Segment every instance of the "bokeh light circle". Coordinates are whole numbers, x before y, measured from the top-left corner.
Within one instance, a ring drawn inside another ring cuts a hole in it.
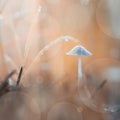
[[[78,111],[76,106],[74,104],[66,102],[63,102],[59,103],[54,106],[53,107],[48,113],[48,115],[47,120],[82,120],[82,110],[80,111]]]
[[[94,61],[86,66],[84,73],[84,89],[81,89],[80,92],[79,96],[83,103],[92,109],[96,111],[103,112],[111,112],[113,113],[119,110],[120,108],[120,95],[119,91],[120,81],[120,62],[116,60],[110,59],[98,59]]]
[[[97,7],[96,14],[96,18],[99,26],[102,31],[106,34],[114,38],[119,39],[120,39],[120,21],[119,23],[120,19],[120,14],[119,10],[120,6],[120,1],[118,0],[101,0],[98,5]]]
[[[3,119],[6,120],[13,120],[20,119],[24,120],[28,119],[31,120],[35,119],[33,120],[38,120],[39,116],[37,113],[30,108],[30,103],[31,99],[29,95],[27,93],[20,91],[12,91],[14,92],[10,92],[5,94],[1,96],[0,101],[0,119],[3,120]]]

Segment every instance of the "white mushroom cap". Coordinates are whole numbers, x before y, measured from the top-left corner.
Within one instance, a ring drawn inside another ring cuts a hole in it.
[[[71,55],[82,56],[88,56],[92,55],[92,53],[82,46],[80,45],[78,45],[76,46],[70,50],[67,54],[67,55]]]

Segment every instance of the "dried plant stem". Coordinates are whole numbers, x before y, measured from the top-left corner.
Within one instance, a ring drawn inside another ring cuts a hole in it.
[[[47,45],[41,50],[39,52],[33,60],[29,67],[28,68],[23,76],[25,76],[27,74],[34,64],[35,63],[37,63],[35,62],[39,60],[39,59],[44,53],[45,52],[51,47],[62,41],[69,41],[78,42],[78,40],[72,37],[67,35],[68,36],[64,36],[60,37],[55,40],[51,42]]]
[[[23,67],[21,67],[20,70],[17,81],[16,85],[18,86],[20,82],[22,75],[23,71]]]
[[[8,85],[9,83],[8,82],[9,78],[10,78],[17,72],[15,70],[13,71],[7,75],[3,81],[0,86],[0,96],[2,94]]]
[[[24,58],[24,62],[23,65],[24,67],[27,61],[28,56],[30,49],[30,48],[32,44],[33,33],[34,29],[33,29],[38,19],[38,12],[35,16],[34,14],[34,17],[31,18],[33,18],[31,22],[30,28],[28,34],[25,46]]]
[[[107,80],[103,80],[105,81],[102,81],[100,85],[96,88],[91,97],[93,99],[96,95],[104,86],[107,82]]]

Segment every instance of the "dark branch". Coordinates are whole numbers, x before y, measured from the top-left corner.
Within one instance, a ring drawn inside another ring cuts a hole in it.
[[[20,70],[17,81],[17,84],[16,85],[18,86],[20,82],[22,75],[23,71],[23,67],[21,67]]]
[[[97,87],[92,95],[92,98],[94,98],[97,93],[102,89],[107,82],[107,80],[103,80],[105,81],[102,81],[100,85]]]
[[[6,91],[9,86],[9,78],[10,78],[17,72],[15,70],[13,71],[7,75],[3,81],[0,85],[0,95]]]

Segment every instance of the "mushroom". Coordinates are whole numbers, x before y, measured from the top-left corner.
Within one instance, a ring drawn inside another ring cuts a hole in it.
[[[68,55],[74,55],[78,56],[78,88],[80,83],[80,82],[82,79],[82,65],[81,56],[89,56],[93,54],[87,50],[87,49],[80,45],[78,45],[76,46],[70,50],[67,54]]]

